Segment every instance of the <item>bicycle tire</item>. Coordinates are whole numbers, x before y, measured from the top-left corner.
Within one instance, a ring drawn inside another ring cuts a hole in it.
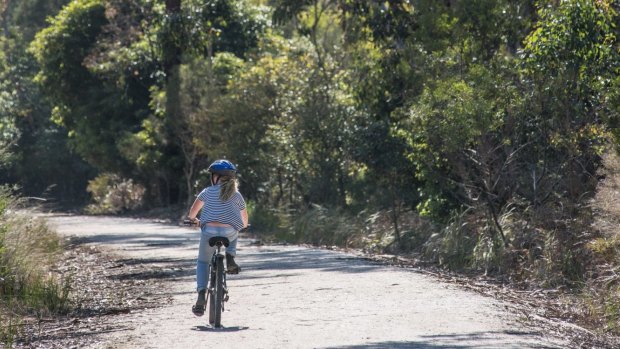
[[[210,277],[209,284],[208,292],[209,298],[209,324],[214,326],[215,320],[215,293],[216,277],[216,273],[213,265],[209,265],[209,279]],[[212,260],[212,264],[216,263],[215,257]]]
[[[215,307],[216,301],[215,303],[215,298],[214,291],[213,293],[210,289],[209,294],[209,324],[213,325],[215,322]]]
[[[218,261],[216,267],[216,282],[214,302],[214,307],[215,327],[221,327],[221,318],[222,308],[224,293],[224,286],[223,281],[224,275],[223,256],[218,256]]]

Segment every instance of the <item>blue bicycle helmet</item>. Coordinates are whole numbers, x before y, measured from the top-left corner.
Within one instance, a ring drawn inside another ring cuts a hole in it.
[[[214,174],[229,176],[235,177],[237,169],[230,161],[221,159],[215,161],[209,166],[208,171],[209,173]]]

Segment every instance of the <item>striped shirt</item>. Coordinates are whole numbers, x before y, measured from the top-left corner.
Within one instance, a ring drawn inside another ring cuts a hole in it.
[[[203,223],[210,222],[217,222],[230,225],[239,231],[244,227],[243,221],[241,217],[241,211],[247,207],[242,196],[238,191],[233,194],[229,200],[223,201],[219,198],[221,186],[218,184],[206,188],[198,194],[197,199],[204,202],[200,217],[200,221]]]

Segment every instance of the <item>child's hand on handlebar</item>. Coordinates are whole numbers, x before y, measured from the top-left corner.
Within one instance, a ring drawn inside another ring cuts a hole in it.
[[[191,218],[187,217],[189,218],[184,219],[183,224],[185,226],[196,227],[200,226],[200,222],[199,219],[195,218]]]

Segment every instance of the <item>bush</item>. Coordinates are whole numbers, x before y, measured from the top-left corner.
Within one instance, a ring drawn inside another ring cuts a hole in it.
[[[335,208],[328,208],[315,204],[302,212],[279,212],[271,216],[272,223],[278,222],[278,226],[272,231],[276,239],[298,243],[308,243],[319,246],[335,246],[349,248],[361,248],[370,253],[386,253],[418,252],[436,229],[431,222],[412,211],[401,212],[399,216],[399,233],[396,233],[392,215],[390,211],[383,210],[372,213],[364,210],[355,214],[349,211]]]
[[[468,216],[465,214],[457,214],[451,220],[440,232],[432,235],[424,245],[423,254],[425,258],[447,268],[459,270],[468,267],[472,265],[474,250],[477,244],[478,239],[475,225],[467,221]]]
[[[252,231],[256,233],[266,235],[281,236],[286,229],[284,225],[288,220],[285,214],[275,209],[268,209],[262,205],[258,205],[253,201],[247,201],[247,207],[250,223],[252,226]]]
[[[61,313],[67,311],[69,307],[68,295],[69,291],[67,284],[51,278],[47,274],[48,268],[57,258],[62,246],[60,239],[53,231],[49,229],[43,220],[34,218],[27,212],[17,211],[19,200],[13,197],[11,190],[6,187],[0,187],[0,343],[10,346],[19,329],[13,325],[19,323],[22,316],[28,315],[43,316],[53,313]]]
[[[108,173],[104,173],[89,182],[87,190],[91,195],[95,203],[90,205],[86,208],[87,212],[93,214],[114,214],[133,210],[142,207],[145,189],[142,185],[134,183],[132,179],[124,179],[115,174]]]
[[[433,234],[424,245],[423,254],[424,258],[449,269],[474,271],[509,278],[512,282],[547,288],[566,287],[581,287],[586,277],[586,268],[591,261],[590,251],[583,246],[588,240],[587,226],[583,223],[587,218],[568,219],[550,209],[539,207],[535,213],[509,211],[499,215],[498,223],[505,235],[507,243],[496,233],[497,225],[490,217],[476,212],[472,209],[460,214],[455,214],[446,226],[438,233]],[[610,255],[608,247],[598,243],[596,247]]]
[[[292,227],[292,232],[294,237],[297,242],[305,242],[320,246],[321,245],[349,247],[362,247],[364,231],[363,217],[351,215],[336,209],[330,209],[317,205],[312,205],[309,209],[297,216]]]

